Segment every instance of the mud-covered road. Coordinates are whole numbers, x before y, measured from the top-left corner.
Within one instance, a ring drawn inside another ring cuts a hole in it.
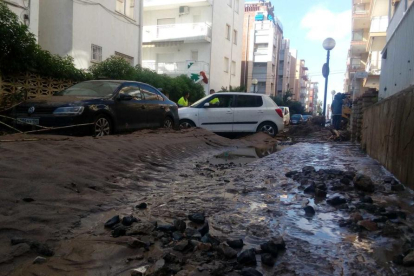
[[[103,139],[81,138],[51,138],[47,141],[11,142],[0,144],[2,155],[0,162],[0,208],[0,275],[134,275],[146,270],[145,275],[264,275],[413,275],[414,254],[410,255],[414,242],[412,207],[414,202],[412,193],[398,184],[385,169],[350,143],[329,143],[312,139],[310,144],[302,137],[300,144],[280,143],[263,135],[234,140],[229,140],[200,130],[178,133],[147,132]],[[104,223],[118,215],[125,220],[105,228]],[[242,239],[244,244],[241,249],[229,242]],[[206,217],[201,221],[187,216]]]

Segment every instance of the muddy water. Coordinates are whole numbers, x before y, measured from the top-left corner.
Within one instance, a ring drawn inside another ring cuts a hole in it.
[[[126,215],[132,214],[140,219],[169,223],[175,218],[185,219],[189,213],[204,211],[210,223],[210,233],[223,241],[230,239],[242,238],[246,244],[243,249],[255,248],[272,237],[282,235],[288,248],[278,256],[276,265],[272,268],[262,265],[258,254],[256,268],[265,275],[408,275],[411,271],[391,264],[392,257],[400,252],[403,243],[397,239],[380,237],[378,233],[355,232],[339,227],[339,221],[350,214],[327,205],[325,200],[317,200],[298,189],[298,184],[284,176],[287,171],[300,170],[305,166],[313,166],[317,169],[333,168],[364,173],[379,183],[389,173],[375,161],[368,157],[352,144],[314,144],[302,143],[282,148],[276,144],[263,148],[249,148],[230,149],[223,152],[211,152],[174,164],[158,162],[157,170],[148,170],[145,165],[138,166],[122,179],[127,185],[136,185],[137,193],[124,194],[125,207],[115,210],[111,209],[82,218],[79,227],[73,230],[69,238],[60,242],[55,255],[48,262],[48,270],[37,270],[37,275],[130,275],[130,269],[149,264],[148,258],[160,259],[164,249],[148,235],[139,238],[155,243],[149,252],[127,249],[124,238],[112,239],[108,230],[103,229],[103,223],[115,214]],[[413,197],[409,190],[397,196],[393,194],[377,193],[372,196],[375,201],[398,205],[409,214],[413,211]],[[304,205],[312,205],[316,211],[315,217],[306,216],[303,210]],[[138,211],[132,207],[146,201],[149,205],[148,210]],[[411,224],[412,218],[410,214],[407,219],[407,224]],[[126,262],[128,258],[134,259]]]

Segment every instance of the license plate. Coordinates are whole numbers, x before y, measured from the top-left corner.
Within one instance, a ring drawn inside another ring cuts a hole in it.
[[[18,124],[27,125],[39,125],[39,118],[17,118],[17,122]]]

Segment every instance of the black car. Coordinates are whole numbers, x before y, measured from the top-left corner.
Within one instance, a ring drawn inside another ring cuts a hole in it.
[[[291,125],[295,125],[302,124],[304,121],[303,116],[300,114],[296,114],[292,115],[290,119],[290,123]]]
[[[93,80],[79,83],[52,96],[40,97],[26,101],[13,109],[13,117],[17,119],[16,124],[22,127],[30,125],[39,125],[45,127],[61,127],[77,125],[84,125],[70,129],[77,133],[81,129],[90,131],[96,136],[102,136],[117,132],[128,131],[146,128],[164,127],[169,128],[178,127],[178,107],[157,89],[147,84],[138,82],[113,80]]]

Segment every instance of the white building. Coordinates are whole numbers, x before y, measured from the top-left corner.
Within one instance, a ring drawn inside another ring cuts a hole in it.
[[[235,87],[240,85],[240,77],[244,4],[244,0],[144,0],[143,57],[143,66],[164,74],[175,76],[185,74],[204,85],[206,93],[211,89],[218,91],[223,87]],[[198,77],[202,71],[208,80],[204,82]]]
[[[11,11],[12,11],[17,15],[21,22],[29,27],[29,31],[35,35],[36,39],[38,39],[39,17],[39,0],[3,0],[7,5]]]
[[[46,0],[40,0],[39,43],[42,48],[60,56],[72,56],[76,67],[80,69],[87,69],[93,64],[104,60],[114,55],[123,57],[133,65],[141,64],[142,24],[142,1],[138,0]]]

